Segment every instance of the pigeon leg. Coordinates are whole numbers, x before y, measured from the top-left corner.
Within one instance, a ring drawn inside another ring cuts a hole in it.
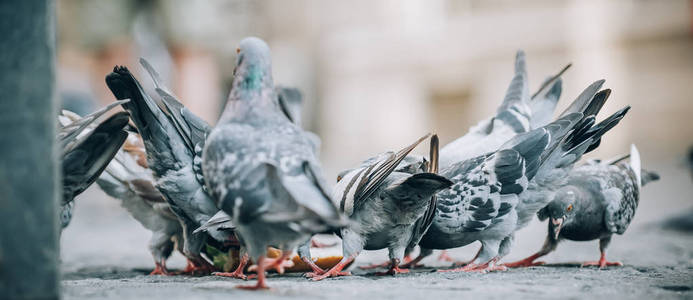
[[[405,263],[401,265],[401,267],[411,269],[419,267],[425,267],[421,264],[418,264],[421,260],[430,255],[433,251],[434,250],[430,249],[420,248],[420,252],[418,256],[415,258],[407,262],[405,259]]]
[[[282,251],[281,256],[275,259],[265,258],[263,261],[264,265],[262,270],[266,269],[273,268],[280,274],[283,274],[286,268],[293,266],[293,262],[288,259],[292,253],[291,251]],[[248,268],[248,271],[252,271],[259,270],[260,263],[258,260],[258,263]]]
[[[605,252],[601,252],[601,255],[599,261],[592,261],[584,262],[581,266],[581,267],[590,266],[599,266],[599,269],[602,269],[608,266],[623,266],[623,264],[622,263],[617,261],[613,262],[607,261],[606,258]]]
[[[514,262],[503,264],[505,266],[509,268],[513,268],[528,267],[537,266],[545,264],[546,263],[542,261],[538,262],[535,262],[535,260],[545,255],[538,252],[524,259]]]
[[[306,273],[306,277],[312,278],[313,281],[318,281],[330,277],[346,276],[350,276],[352,274],[349,272],[342,272],[343,268],[345,267],[354,260],[356,255],[353,255],[349,257],[344,257],[339,263],[329,270],[321,275],[316,274],[312,273]]]
[[[484,273],[492,271],[505,271],[508,269],[504,266],[500,266],[496,265],[496,261],[500,258],[496,257],[488,262],[481,264],[474,263],[470,263],[462,267],[450,269],[440,270],[437,272],[480,272]]]
[[[403,269],[399,267],[399,263],[400,263],[399,259],[395,258],[391,259],[390,269],[386,272],[380,272],[376,273],[377,276],[388,275],[393,275],[393,276],[397,274],[407,273],[411,270],[407,269]]]
[[[325,270],[316,265],[311,256],[310,250],[312,238],[305,243],[299,246],[297,250],[298,254],[298,255],[302,261],[308,265],[312,270],[312,272],[318,275],[324,274]]]
[[[475,271],[484,273],[494,271],[507,271],[507,267],[506,267],[502,265],[498,265],[496,264],[500,257],[494,257],[493,259],[486,263],[479,266],[472,271]]]
[[[418,263],[426,256],[422,256],[420,255],[413,259],[412,260],[409,256],[405,257],[405,263],[401,265],[401,267],[411,269],[422,267],[424,267],[424,265]],[[408,257],[410,259],[407,261]]]
[[[267,262],[265,262],[265,256],[263,255],[258,258],[257,267],[256,266],[257,272],[257,284],[255,285],[242,285],[236,286],[236,288],[243,289],[251,290],[268,289],[268,286],[266,285],[265,270],[265,265],[267,265]]]
[[[529,267],[534,266],[542,265],[546,262],[533,262],[537,259],[541,257],[546,255],[556,249],[558,243],[556,239],[550,234],[549,234],[546,239],[544,244],[540,250],[536,253],[522,260],[510,263],[503,264],[509,268]]]
[[[481,265],[476,264],[472,263],[470,263],[466,265],[465,266],[451,269],[445,269],[439,270],[436,272],[470,272],[475,270],[475,269],[480,267]]]
[[[248,254],[247,253],[242,256],[238,266],[233,272],[216,272],[212,273],[212,275],[236,278],[246,280],[247,276],[244,274],[244,270],[249,260]]]
[[[148,275],[165,275],[163,276],[171,275],[167,269],[166,267],[166,263],[165,259],[163,259],[159,262],[155,262],[155,269]]]
[[[601,253],[599,261],[589,261],[582,264],[582,267],[589,266],[599,266],[599,269],[602,269],[608,266],[622,266],[624,265],[620,262],[610,262],[606,260],[606,249],[610,242],[611,238],[609,235],[609,237],[601,239],[600,240],[600,253]]]
[[[319,275],[321,275],[327,272],[315,264],[312,260],[306,257],[302,257],[304,258],[301,258],[303,262],[307,264],[312,270],[312,273]]]
[[[479,248],[479,249],[474,257],[470,260],[465,262],[466,261],[458,261],[450,260],[453,261],[453,266],[465,266],[472,263],[474,261],[478,258],[482,250],[482,248]]]

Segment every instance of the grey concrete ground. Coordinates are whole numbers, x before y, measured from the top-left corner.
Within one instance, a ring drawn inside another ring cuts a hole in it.
[[[693,235],[663,230],[660,225],[663,218],[683,212],[691,193],[690,180],[684,170],[660,165],[665,181],[646,188],[636,219],[625,235],[615,237],[608,252],[608,259],[622,261],[626,266],[604,270],[580,268],[577,262],[598,259],[598,242],[566,242],[561,244],[556,252],[546,256],[547,266],[482,274],[434,273],[432,267],[395,277],[379,277],[353,267],[355,276],[312,282],[296,274],[269,277],[270,291],[256,292],[239,291],[233,287],[244,282],[240,280],[214,277],[196,277],[178,276],[166,277],[145,275],[154,267],[146,247],[149,233],[129,217],[116,200],[105,197],[98,189],[92,188],[78,199],[73,223],[62,234],[62,291],[65,299],[220,299],[241,298],[265,299],[276,298],[309,299],[331,297],[367,297],[371,299],[408,299],[458,297],[510,299],[526,298],[651,299],[656,298],[693,299]],[[537,250],[544,240],[545,225],[536,221],[518,234],[516,246],[506,261],[523,258]],[[363,253],[357,260],[357,265],[383,261],[387,256],[383,250]],[[471,258],[478,246],[472,245],[451,252],[451,256],[461,260]],[[182,268],[186,261],[176,253],[169,263],[172,268]],[[436,254],[423,262],[435,267],[446,267],[450,263],[438,262]],[[316,249],[314,255],[339,254],[341,248]],[[321,237],[321,241],[329,241],[332,237]]]

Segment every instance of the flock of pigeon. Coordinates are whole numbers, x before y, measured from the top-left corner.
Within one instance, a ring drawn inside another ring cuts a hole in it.
[[[524,52],[517,52],[514,77],[496,114],[472,127],[469,132],[439,150],[438,136],[427,134],[401,150],[383,152],[340,174],[332,191],[325,184],[318,158],[320,138],[300,128],[301,93],[293,88],[275,87],[271,74],[270,48],[262,40],[250,37],[240,42],[232,86],[226,106],[214,128],[185,108],[146,60],[139,60],[154,82],[156,97],[149,96],[127,68],[118,66],[106,78],[106,83],[118,101],[83,118],[66,110],[58,117],[62,128],[58,137],[62,147],[64,193],[59,213],[62,227],[69,225],[74,197],[95,181],[108,195],[120,199],[130,214],[153,234],[149,245],[156,267],[152,274],[169,275],[166,260],[176,248],[189,260],[184,274],[209,274],[217,270],[203,255],[206,245],[240,248],[241,261],[236,271],[216,275],[247,279],[245,272],[256,271],[257,285],[240,287],[252,289],[266,288],[265,269],[275,269],[282,274],[294,251],[313,270],[305,275],[315,280],[350,274],[343,270],[364,250],[389,249],[388,274],[406,273],[435,249],[444,250],[481,242],[478,254],[470,261],[442,272],[490,271],[537,265],[536,259],[554,250],[561,239],[580,241],[599,240],[601,259],[586,265],[608,266],[621,264],[605,259],[605,251],[614,233],[623,234],[636,212],[641,186],[660,177],[642,169],[638,150],[632,145],[629,154],[608,161],[594,160],[580,162],[583,155],[598,147],[604,135],[621,121],[631,107],[622,108],[597,123],[597,116],[610,94],[602,79],[588,86],[556,119],[552,118],[562,89],[561,72],[547,79],[536,93],[529,95]],[[535,215],[549,221],[546,242],[539,252],[521,261],[503,264],[499,261],[511,251],[516,232],[526,226]],[[343,258],[328,271],[317,266],[309,254],[313,235],[334,233],[342,238]],[[431,146],[428,158],[409,153],[426,139]],[[118,104],[126,110],[97,122],[103,114]],[[283,251],[279,258],[269,258],[266,253],[269,246]],[[413,260],[410,255],[417,245],[421,251]]]

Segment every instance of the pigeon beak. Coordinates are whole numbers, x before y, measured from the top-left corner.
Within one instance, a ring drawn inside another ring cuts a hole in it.
[[[551,221],[554,226],[553,229],[554,239],[556,239],[557,240],[564,221],[565,220],[565,216],[558,219],[552,218],[551,217]]]

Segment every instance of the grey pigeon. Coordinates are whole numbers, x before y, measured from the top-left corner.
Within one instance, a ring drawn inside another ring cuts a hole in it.
[[[358,167],[346,173],[334,189],[334,197],[341,200],[340,209],[354,221],[355,225],[341,230],[343,258],[338,264],[324,274],[308,273],[315,280],[320,280],[330,276],[348,275],[341,270],[352,261],[363,250],[375,250],[388,248],[391,265],[387,273],[392,275],[409,271],[398,268],[406,248],[417,243],[430,224],[435,207],[435,193],[450,186],[452,182],[445,178],[434,173],[437,167],[438,138],[434,135],[431,139],[431,167],[428,172],[412,174],[394,171],[400,163],[428,134],[411,145],[397,152],[386,152],[367,160]]]
[[[544,176],[539,176],[530,182],[526,190],[520,198],[516,208],[518,216],[515,231],[517,231],[527,226],[537,212],[551,201],[558,186],[560,186],[560,180],[569,175],[573,168],[575,162],[579,161],[579,155],[571,159],[573,163],[565,163],[560,166],[553,169]],[[568,108],[561,116],[577,111],[582,111],[591,114],[596,114],[601,108],[610,95],[610,90],[608,89],[597,92],[602,85],[604,81],[600,80],[590,85],[572,102],[573,106]],[[591,151],[599,145],[601,133],[593,137],[592,144],[583,153]],[[545,114],[552,114],[552,111],[546,110]],[[604,128],[605,131],[611,128]],[[587,108],[590,104],[591,108]]]
[[[121,149],[109,164],[96,182],[106,194],[121,201],[121,206],[125,208],[131,216],[152,233],[149,243],[149,249],[154,259],[155,268],[149,275],[171,275],[166,266],[166,261],[176,246],[182,254],[183,232],[180,223],[163,196],[155,186],[155,180],[151,170],[147,166],[145,148],[140,136],[136,133],[130,132],[128,138]]]
[[[66,111],[59,118],[61,125],[58,135],[58,142],[61,148],[62,174],[62,181],[63,191],[60,206],[59,218],[61,223],[61,228],[67,227],[71,220],[75,197],[81,193],[95,181],[111,160],[127,137],[127,133],[124,129],[128,122],[128,114],[124,112],[118,112],[100,122],[92,130],[88,129],[101,116],[113,107],[127,101],[121,101],[110,105],[83,118],[79,117],[73,113]]]
[[[296,88],[276,86],[275,90],[277,97],[277,102],[283,114],[295,125],[300,126],[303,100],[301,92]],[[233,232],[235,229],[231,217],[222,210],[221,210],[195,231],[195,233],[208,231],[212,230]],[[214,274],[220,276],[244,279],[248,277],[243,273],[249,261],[246,249],[243,244],[243,240],[239,233],[235,233],[240,245],[240,261],[236,269],[232,272],[215,272]],[[301,259],[316,271],[323,271],[313,261],[310,254],[310,247],[312,240],[298,247],[298,253]],[[319,137],[311,132],[303,131],[303,135],[308,139],[316,156],[319,155],[319,151],[321,142]]]
[[[106,83],[117,99],[132,99],[122,106],[128,111],[143,140],[146,149],[148,166],[153,172],[156,181],[155,185],[164,197],[179,220],[183,229],[184,254],[189,262],[183,273],[207,274],[213,271],[213,266],[200,255],[201,251],[208,239],[208,234],[215,240],[222,242],[233,237],[226,232],[213,232],[193,234],[194,230],[211,218],[218,210],[214,202],[205,190],[204,183],[200,167],[202,150],[209,125],[186,109],[161,82],[157,73],[145,60],[141,59],[141,63],[151,76],[156,86],[156,91],[161,98],[161,102],[156,101],[148,95],[126,67],[115,67],[112,73],[106,75]]]
[[[495,115],[488,119],[482,121],[470,129],[468,133],[445,146],[441,151],[441,165],[443,169],[457,162],[462,162],[497,150],[503,144],[516,135],[546,125],[553,117],[553,113],[562,90],[561,76],[571,65],[566,66],[558,73],[548,78],[530,98],[528,90],[528,80],[526,69],[525,55],[523,51],[518,51],[516,56],[515,69],[515,74],[508,88],[505,96]],[[408,262],[405,266],[413,267],[429,253],[425,252],[412,261]],[[409,157],[398,167],[402,169],[411,167],[415,168],[419,165],[415,162],[405,164]],[[439,259],[454,261],[443,251]],[[412,252],[411,248],[406,252]]]
[[[506,268],[495,264],[509,251],[518,218],[517,206],[532,181],[550,176],[555,170],[574,163],[589,149],[597,144],[601,136],[620,121],[630,107],[622,109],[598,124],[594,124],[595,116],[603,103],[601,99],[591,99],[587,106],[575,105],[576,111],[567,114],[547,125],[516,136],[506,143],[497,151],[455,164],[443,170],[441,174],[451,179],[455,183],[452,187],[437,194],[438,202],[433,223],[419,244],[424,254],[430,253],[430,249],[445,249],[463,246],[479,240],[482,246],[477,256],[465,267],[446,271],[488,271]]]
[[[619,262],[610,262],[606,260],[606,250],[614,234],[623,234],[631,222],[633,218],[639,202],[641,188],[649,182],[660,179],[656,173],[647,171],[641,168],[640,156],[636,147],[632,144],[629,163],[621,162],[628,156],[611,161],[587,163],[572,170],[568,176],[563,178],[561,186],[557,190],[553,201],[537,213],[540,220],[551,219],[548,223],[548,234],[544,245],[539,252],[523,260],[507,265],[515,267],[538,265],[543,263],[533,261],[555,250],[559,242],[564,239],[576,241],[589,241],[598,239],[601,255],[599,261],[583,263],[583,266],[590,265],[595,265],[603,268],[607,266],[623,265]]]
[[[284,262],[297,246],[309,240],[313,234],[346,226],[348,222],[338,211],[330,199],[329,193],[324,186],[321,172],[313,145],[300,128],[287,119],[278,104],[271,73],[270,49],[265,42],[257,38],[245,38],[240,44],[231,92],[223,113],[217,125],[210,133],[204,148],[202,165],[205,180],[219,207],[229,215],[241,236],[251,259],[256,262],[258,278],[256,286],[239,286],[254,289],[266,288],[264,270],[272,266],[282,272]],[[278,247],[283,253],[280,258],[272,260],[265,257],[267,246]]]

